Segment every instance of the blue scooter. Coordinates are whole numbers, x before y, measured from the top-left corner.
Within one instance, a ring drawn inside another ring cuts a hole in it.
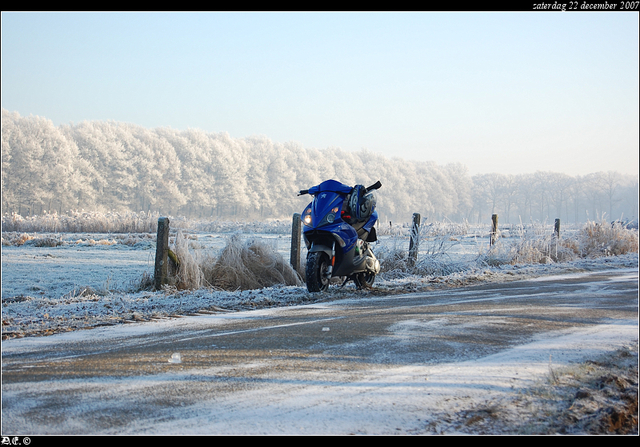
[[[312,202],[306,207],[301,217],[304,226],[303,238],[308,251],[305,271],[307,288],[311,292],[327,291],[332,277],[344,277],[343,287],[350,279],[354,281],[358,289],[371,287],[380,269],[380,264],[368,244],[377,240],[374,224],[379,216],[375,210],[376,200],[372,192],[382,186],[379,181],[366,188],[360,184],[352,187],[334,180],[327,180],[307,190],[301,190],[298,195],[310,194],[314,197]]]

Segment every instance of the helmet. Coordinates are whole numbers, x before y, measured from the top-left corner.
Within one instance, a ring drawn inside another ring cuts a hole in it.
[[[359,218],[365,219],[370,217],[374,210],[376,205],[376,198],[373,193],[369,193],[364,196],[360,202],[360,206],[358,212]]]
[[[367,219],[374,211],[376,204],[376,200],[375,195],[371,192],[366,194],[366,188],[361,185],[356,185],[352,191],[349,200],[349,207],[353,216],[358,220]]]

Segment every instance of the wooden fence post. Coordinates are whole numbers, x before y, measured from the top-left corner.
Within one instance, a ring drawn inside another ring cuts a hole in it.
[[[301,214],[295,213],[292,220],[291,247],[290,258],[290,262],[296,272],[300,272],[301,241]]]
[[[409,256],[408,263],[411,268],[416,265],[418,255],[419,243],[419,229],[421,217],[419,213],[413,213],[413,219],[412,228],[410,236]]]
[[[154,275],[155,288],[158,290],[167,282],[168,276],[168,261],[169,239],[169,219],[166,217],[160,217],[158,220],[157,235],[157,242]]]
[[[490,236],[490,246],[494,245],[496,241],[498,233],[498,215],[493,213],[492,218],[492,230]]]
[[[555,219],[554,231],[554,235],[558,240],[560,236],[560,220],[558,217],[557,219]]]

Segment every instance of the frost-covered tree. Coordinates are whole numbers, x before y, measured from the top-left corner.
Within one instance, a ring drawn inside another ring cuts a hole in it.
[[[365,150],[352,152],[337,148],[305,148],[296,142],[275,143],[265,136],[233,138],[227,133],[210,133],[195,129],[179,130],[167,128],[147,129],[137,125],[107,121],[91,121],[55,127],[49,119],[23,116],[2,109],[2,211],[26,214],[73,209],[160,212],[164,214],[235,219],[286,217],[301,211],[309,200],[308,196],[298,197],[297,192],[331,178],[351,185],[360,184],[367,186],[380,179],[384,187],[377,192],[380,221],[409,222],[413,213],[421,213],[423,221],[444,219],[489,222],[492,213],[502,214],[501,223],[516,219],[533,220],[573,216],[575,221],[598,218],[604,213],[616,219],[620,216],[637,217],[638,176],[621,176],[616,173],[596,173],[581,177],[545,172],[514,176],[492,173],[470,176],[465,166],[458,164],[440,166],[435,163],[391,158]]]
[[[449,163],[444,168],[451,183],[453,188],[452,194],[456,194],[452,201],[453,210],[450,216],[452,221],[460,222],[470,219],[470,212],[473,206],[471,193],[473,184],[468,172],[468,168],[460,163]]]
[[[501,203],[503,179],[503,175],[496,173],[490,173],[486,174],[479,174],[472,177],[474,190],[474,201],[478,214],[478,222],[485,221],[490,218],[492,214],[499,213],[499,204]]]
[[[155,131],[159,139],[163,141],[166,149],[166,154],[161,160],[160,165],[169,164],[180,171],[173,174],[174,181],[177,185],[181,195],[179,203],[172,207],[168,204],[170,212],[175,213],[181,212],[186,215],[202,217],[208,217],[214,214],[218,204],[218,198],[216,192],[216,180],[213,174],[215,170],[215,164],[212,150],[210,146],[211,141],[209,135],[199,130],[190,129],[181,132],[173,129],[163,128]],[[166,171],[169,167],[161,168]]]
[[[71,126],[66,129],[67,135],[74,140],[78,148],[79,157],[89,161],[92,171],[91,185],[94,190],[98,201],[97,209],[123,211],[130,209],[133,195],[132,189],[135,184],[134,173],[134,168],[129,159],[131,152],[124,150],[128,143],[128,132],[118,128],[118,124],[110,122],[91,122],[87,121],[75,126]]]
[[[4,209],[28,214],[45,210],[62,210],[75,203],[74,194],[82,180],[81,173],[77,172],[77,148],[51,121],[44,118],[31,116],[25,117],[2,110],[2,196]]]

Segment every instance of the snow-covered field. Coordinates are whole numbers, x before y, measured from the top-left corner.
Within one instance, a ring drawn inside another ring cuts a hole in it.
[[[112,292],[126,292],[134,288],[144,275],[153,275],[155,256],[155,235],[150,234],[136,235],[121,235],[93,233],[74,234],[39,234],[22,245],[8,245],[2,247],[2,297],[27,296],[45,298],[58,298],[64,295],[77,294],[86,288],[103,295]],[[469,237],[464,242],[448,240],[447,257],[453,263],[468,261],[478,256],[478,244],[488,244],[488,239]],[[190,249],[194,252],[218,254],[229,240],[230,234],[206,234],[188,234]],[[240,234],[241,239],[256,238],[268,244],[286,260],[290,257],[291,239],[289,235],[255,234]],[[381,243],[391,247],[408,248],[408,237],[382,236]],[[422,253],[428,249],[428,241],[422,241]]]
[[[103,233],[82,233],[38,234],[32,233],[33,238],[22,245],[2,246],[2,296],[29,296],[47,298],[58,298],[67,294],[75,295],[88,288],[102,295],[112,292],[125,292],[133,289],[145,274],[153,275],[155,256],[155,234],[127,234],[123,235]],[[225,246],[228,237],[222,234],[205,234],[192,237],[191,245],[201,251],[217,252]],[[282,237],[270,235],[254,235],[273,242],[279,249],[285,246],[280,243]],[[286,238],[286,244],[290,244],[290,238]],[[47,244],[47,240],[56,242]]]
[[[34,233],[3,233],[2,262],[2,328],[3,338],[50,333],[131,321],[142,321],[221,308],[231,310],[305,303],[319,299],[316,295],[309,294],[304,286],[277,286],[254,290],[228,291],[210,289],[150,291],[138,288],[142,279],[152,277],[155,257],[155,235],[151,233],[130,234]],[[487,234],[468,234],[455,236],[422,237],[419,258],[437,264],[434,273],[417,275],[395,270],[379,276],[375,284],[378,289],[390,293],[406,292],[440,284],[461,285],[484,281],[504,281],[563,272],[615,267],[637,268],[638,251],[626,255],[579,259],[563,263],[490,265],[478,262],[479,254],[488,248]],[[192,251],[219,253],[228,242],[230,234],[193,232],[187,235]],[[242,234],[246,238],[260,238],[271,246],[288,261],[291,242],[288,234]],[[381,250],[408,249],[408,235],[381,235],[379,246]],[[336,296],[354,291],[352,283],[343,290],[335,286],[332,293]],[[28,239],[20,245],[14,243],[17,238]]]

